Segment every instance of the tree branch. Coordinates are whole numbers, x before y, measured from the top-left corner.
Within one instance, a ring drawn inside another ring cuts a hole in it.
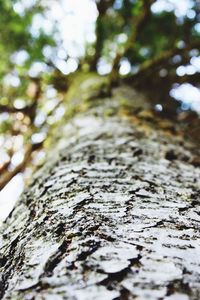
[[[198,40],[199,41],[195,41],[189,45],[188,45],[184,48],[174,47],[173,49],[161,52],[159,55],[145,62],[141,65],[138,73],[126,77],[127,79],[128,80],[124,79],[128,82],[135,80],[138,80],[147,74],[151,71],[158,67],[160,67],[165,63],[171,58],[176,55],[182,55],[186,53],[192,49],[200,47],[200,41]]]
[[[25,114],[29,115],[32,109],[32,106],[34,105],[29,105],[22,108],[14,108],[16,107],[6,105],[0,104],[0,113],[6,112],[10,113],[14,113],[21,112]]]
[[[194,73],[196,74],[188,75],[188,74],[183,76],[179,76],[175,75],[174,76],[170,76],[167,78],[172,84],[175,83],[183,84],[184,83],[189,83],[193,85],[198,86],[200,85],[200,73],[198,72]]]
[[[142,8],[140,14],[136,17],[134,16],[132,20],[132,31],[127,41],[124,46],[124,50],[122,52],[118,52],[114,60],[111,75],[111,81],[116,80],[118,76],[118,71],[119,63],[122,57],[125,56],[130,49],[134,48],[134,45],[138,37],[138,35],[142,28],[146,23],[148,19],[149,18],[151,5],[156,1],[154,0],[143,0],[143,3]]]
[[[42,141],[41,143],[35,144],[30,144],[25,153],[23,161],[13,169],[14,170],[4,172],[0,177],[0,191],[4,188],[9,181],[16,175],[24,170],[27,165],[30,161],[30,159],[32,152],[38,149],[42,146]]]
[[[104,21],[103,19],[109,7],[113,7],[111,6],[113,5],[115,0],[100,0],[97,4],[97,9],[99,14],[96,21],[96,31],[95,29],[96,37],[96,41],[94,46],[95,48],[95,53],[91,61],[90,62],[90,70],[92,71],[96,71],[98,61],[101,56],[102,51],[104,43],[104,26],[103,28]]]
[[[9,160],[4,163],[5,164],[0,165],[0,174],[4,172],[6,169],[7,171],[7,169],[10,164],[11,160],[9,158]]]

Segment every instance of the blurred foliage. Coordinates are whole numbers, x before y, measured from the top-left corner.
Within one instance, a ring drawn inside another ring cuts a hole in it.
[[[0,3],[0,9],[1,13],[0,22],[0,27],[1,31],[0,38],[0,55],[1,59],[0,70],[0,75],[1,77],[14,68],[20,73],[22,73],[28,69],[34,61],[44,61],[45,58],[42,52],[42,48],[46,45],[55,45],[54,41],[53,36],[47,34],[41,29],[39,33],[36,35],[31,31],[31,27],[33,19],[36,15],[40,15],[44,13],[45,7],[41,5],[41,1],[31,1],[27,7],[26,6],[24,1],[20,1],[12,0],[2,0]],[[23,50],[25,62],[22,68],[21,63],[17,64],[16,61],[17,53],[21,53],[19,52]],[[17,12],[17,7],[19,7],[22,6],[21,12]],[[23,2],[25,6],[23,9]]]
[[[72,65],[73,72],[77,69],[97,71],[101,74],[110,73],[110,77],[115,71],[115,77],[127,80],[126,82],[148,93],[155,103],[160,103],[164,108],[176,113],[181,111],[176,102],[171,100],[169,93],[175,83],[180,84],[188,82],[198,87],[199,83],[199,69],[191,68],[191,58],[199,57],[200,41],[200,1],[184,0],[177,1],[167,0],[94,0],[98,14],[96,22],[96,42],[85,42],[85,57],[79,57],[79,61],[70,56],[67,47],[63,50],[63,42],[56,21],[48,20],[48,13],[53,3],[60,1],[54,0],[49,1],[41,0],[0,0],[0,7],[0,112],[0,171],[2,175],[0,179],[0,188],[4,186],[3,181],[4,173],[10,173],[12,178],[16,173],[16,167],[22,164],[18,171],[22,171],[30,161],[30,157],[34,158],[34,162],[40,161],[39,157],[43,157],[42,147],[50,129],[54,127],[64,113],[63,94],[67,92],[68,86],[68,74],[72,71],[66,71],[69,61]],[[46,30],[42,23],[45,18],[51,23],[51,30]],[[179,11],[181,2],[187,3],[188,7],[184,12]],[[185,67],[181,74],[177,71],[180,66]],[[114,62],[117,56],[116,64],[117,70],[114,70]],[[190,72],[186,70],[190,65]]]

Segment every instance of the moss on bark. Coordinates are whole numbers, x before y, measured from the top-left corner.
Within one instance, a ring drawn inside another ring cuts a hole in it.
[[[194,145],[184,140],[171,122],[166,122],[155,116],[145,98],[135,91],[123,86],[114,90],[111,97],[101,93],[107,84],[92,75],[82,81],[76,81],[68,95],[67,104],[70,108],[51,142],[52,148],[44,165],[34,176],[33,181],[23,195],[4,225],[2,232],[0,256],[1,270],[1,299],[52,299],[56,300],[67,299],[185,299],[200,299],[199,220],[199,198],[200,168],[192,164],[192,158],[195,151]],[[92,88],[95,81],[94,91]]]

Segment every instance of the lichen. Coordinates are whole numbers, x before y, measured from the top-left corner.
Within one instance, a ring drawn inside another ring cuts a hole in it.
[[[120,114],[123,89],[125,93],[124,98],[128,99],[126,89],[123,88],[119,99],[116,93],[85,110],[81,110],[73,117],[64,122],[59,129],[60,138],[55,141],[45,164],[34,176],[33,180],[8,219],[3,229],[2,247],[0,251],[1,273],[1,298],[5,300],[18,299],[59,299],[141,299],[164,300],[173,299],[198,300],[200,296],[200,265],[199,202],[200,168],[184,157],[193,157],[194,145],[180,142],[181,137],[177,135],[166,135],[164,129],[160,129],[154,118],[147,118],[145,114],[136,115],[137,123],[131,121],[132,116]],[[141,96],[134,91],[130,95],[131,105],[141,106],[140,111],[147,109],[139,100]],[[109,117],[105,113],[108,109],[115,110],[115,114]],[[84,85],[88,88],[90,84],[86,82]]]

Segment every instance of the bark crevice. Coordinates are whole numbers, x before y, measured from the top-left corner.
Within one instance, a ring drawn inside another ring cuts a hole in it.
[[[127,97],[123,89],[114,94],[112,99],[106,99],[101,103],[78,115],[61,128],[63,137],[50,155],[44,166],[34,176],[33,181],[4,225],[0,262],[2,275],[1,281],[2,299],[74,299],[135,299],[187,299],[198,300],[200,295],[200,267],[199,224],[200,219],[199,200],[200,168],[192,164],[185,156],[191,157],[195,151],[195,146],[186,142],[180,143],[181,137],[159,129],[152,118],[136,115],[132,116],[122,115],[122,98]],[[134,99],[137,107],[140,96],[134,91],[129,100]],[[116,113],[108,116],[106,112],[108,108]],[[171,149],[176,149],[176,155],[172,155]]]

